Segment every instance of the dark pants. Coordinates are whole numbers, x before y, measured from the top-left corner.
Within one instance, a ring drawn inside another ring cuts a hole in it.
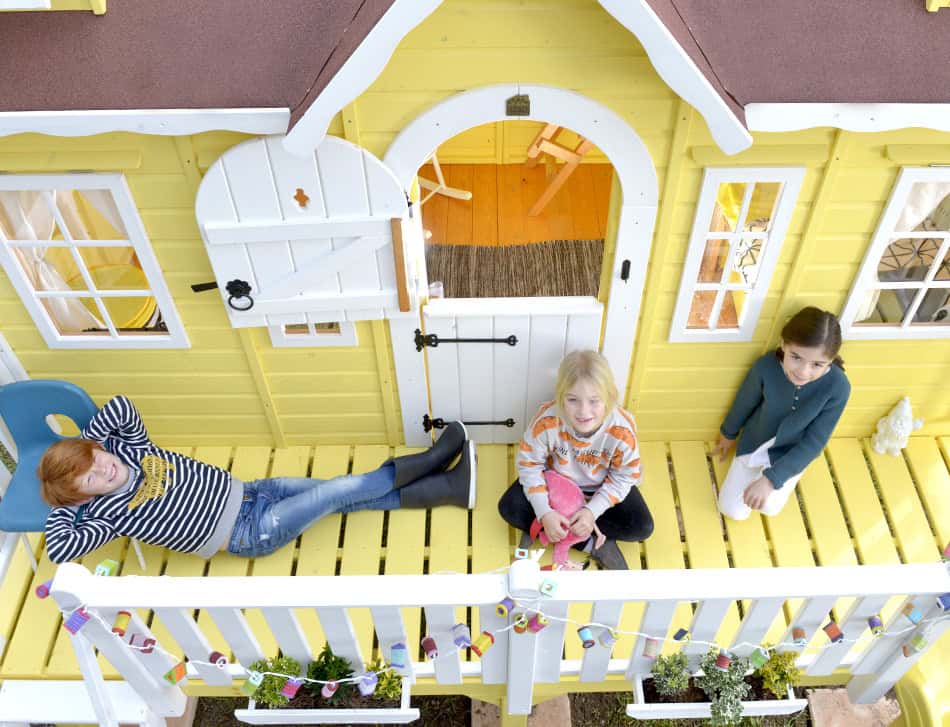
[[[597,526],[606,537],[624,541],[643,541],[652,534],[654,526],[653,519],[644,500],[637,487],[633,487],[627,497],[621,502],[607,509],[596,522]],[[502,496],[498,504],[499,513],[505,521],[524,532],[528,532],[535,517],[534,511],[527,499],[520,481],[516,480]]]

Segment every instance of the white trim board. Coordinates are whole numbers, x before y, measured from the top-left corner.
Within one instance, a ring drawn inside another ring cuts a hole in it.
[[[234,109],[168,109],[146,110],[91,110],[0,112],[0,137],[29,132],[60,136],[83,136],[109,132],[122,131],[155,135],[183,135],[216,130],[235,131],[253,134],[281,134],[287,131],[291,111],[287,108],[238,108]]]
[[[752,145],[752,137],[741,121],[713,87],[645,0],[598,0],[604,9],[635,35],[646,50],[652,63],[665,82],[703,115],[717,144],[726,154],[736,154]],[[290,153],[303,156],[311,152],[322,140],[332,118],[339,110],[359,96],[378,76],[403,37],[442,4],[442,0],[396,0],[336,75],[314,101],[287,136],[283,144]]]
[[[442,0],[396,0],[377,23],[322,91],[287,135],[283,143],[288,152],[300,156],[307,156],[320,144],[334,115],[368,88],[381,72],[398,45],[405,36],[441,5]]]
[[[950,131],[950,104],[940,103],[749,103],[744,108],[749,131],[775,132],[794,131],[819,127],[829,127],[858,132],[879,132],[912,127],[946,131]]]
[[[387,150],[384,160],[405,190],[410,190],[418,170],[441,143],[470,127],[505,119],[505,100],[515,94],[528,94],[531,100],[531,115],[519,119],[552,123],[566,127],[589,139],[604,152],[615,169],[622,191],[613,268],[611,272],[601,351],[610,363],[618,388],[625,391],[637,328],[648,260],[651,250],[658,199],[658,185],[655,167],[645,145],[634,129],[612,110],[577,92],[546,86],[515,84],[501,84],[459,93],[430,108],[406,125]],[[401,369],[397,366],[402,411],[407,412],[410,382],[426,381],[421,356]],[[625,258],[639,264],[632,264],[627,281],[621,280],[621,270]]]
[[[598,0],[601,6],[621,24],[638,38],[658,74],[674,92],[696,109],[703,116],[716,143],[724,153],[731,155],[749,148],[753,141],[748,129],[727,104],[645,0]]]

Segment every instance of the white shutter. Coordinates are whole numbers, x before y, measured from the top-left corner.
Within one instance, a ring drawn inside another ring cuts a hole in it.
[[[398,280],[402,281],[404,311],[416,305],[415,289],[403,249],[403,236],[416,236],[420,226],[407,224],[408,200],[392,172],[376,157],[350,142],[328,135],[310,157],[296,157],[284,150],[279,135],[245,142],[225,152],[207,171],[196,198],[196,215],[232,326],[238,327],[378,319],[400,309]],[[226,284],[237,279],[250,285],[249,297],[231,297]],[[421,254],[421,236],[404,243]]]

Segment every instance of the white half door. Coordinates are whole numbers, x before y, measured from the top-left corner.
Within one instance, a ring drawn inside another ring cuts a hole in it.
[[[432,422],[464,421],[471,438],[480,443],[511,443],[519,441],[529,421],[541,403],[553,399],[557,368],[564,355],[575,350],[598,349],[603,315],[603,305],[593,297],[433,299],[423,307],[424,335],[439,337],[437,345],[425,344]],[[477,339],[455,343],[450,339]],[[420,419],[427,413],[419,412]]]

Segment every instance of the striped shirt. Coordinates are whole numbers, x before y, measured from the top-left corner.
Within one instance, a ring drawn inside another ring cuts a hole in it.
[[[545,469],[553,470],[573,481],[590,497],[587,507],[597,519],[610,507],[625,499],[633,486],[639,486],[641,479],[641,466],[638,448],[635,421],[630,413],[617,406],[607,415],[599,428],[590,437],[581,437],[559,416],[555,401],[549,401],[542,405],[523,437],[517,459],[519,479],[538,519],[552,510],[543,473]]]
[[[225,470],[158,447],[149,438],[139,413],[128,398],[118,395],[99,410],[82,432],[81,436],[98,442],[129,467],[133,477],[132,486],[104,495],[96,496],[86,505],[54,508],[46,521],[46,547],[50,560],[55,563],[76,559],[120,536],[134,537],[144,542],[178,551],[210,557],[230,534],[243,494],[243,485]]]

